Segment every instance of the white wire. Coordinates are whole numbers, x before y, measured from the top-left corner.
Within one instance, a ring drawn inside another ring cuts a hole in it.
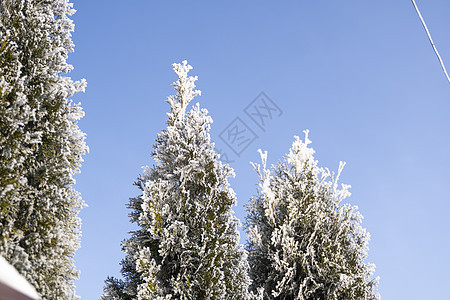
[[[437,49],[431,37],[430,33],[422,16],[414,0],[412,0],[412,2],[421,21],[423,26],[425,29],[428,36],[430,42],[438,58],[442,68],[445,74],[447,79],[449,82],[450,84],[450,78],[447,72],[443,61],[440,55],[439,54]]]

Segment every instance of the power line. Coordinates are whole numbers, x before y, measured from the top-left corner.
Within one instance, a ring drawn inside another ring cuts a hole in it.
[[[450,78],[447,72],[443,61],[431,37],[430,33],[422,16],[417,5],[416,4],[414,0],[412,0],[412,2],[421,21],[423,26],[425,29],[428,36],[428,38],[439,61],[449,83],[450,83]]]

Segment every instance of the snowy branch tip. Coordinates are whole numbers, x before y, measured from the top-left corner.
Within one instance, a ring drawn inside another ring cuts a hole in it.
[[[176,97],[169,97],[168,101],[174,109],[174,104],[177,102],[181,104],[181,109],[183,116],[187,106],[194,97],[201,94],[201,90],[195,90],[195,82],[199,78],[196,76],[188,76],[188,72],[192,69],[192,66],[187,63],[187,60],[184,60],[181,64],[177,63],[173,63],[173,69],[177,76],[178,76],[178,80],[172,84],[177,92]]]

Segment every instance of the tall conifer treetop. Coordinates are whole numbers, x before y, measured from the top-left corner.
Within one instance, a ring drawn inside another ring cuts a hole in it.
[[[144,167],[144,173],[135,184],[143,191],[141,196],[130,199],[131,221],[137,223],[139,230],[132,232],[131,237],[122,243],[126,256],[122,263],[123,280],[107,278],[103,299],[246,299],[249,282],[247,274],[248,267],[245,252],[239,244],[238,222],[230,208],[236,203],[235,193],[229,186],[227,178],[235,174],[228,165],[222,165],[210,139],[209,131],[212,119],[207,115],[207,111],[196,104],[187,112],[187,107],[193,98],[201,93],[195,89],[196,77],[187,76],[191,68],[185,60],[182,64],[173,64],[178,79],[173,85],[177,93],[167,99],[172,111],[168,112],[167,128],[158,133],[152,156],[157,164],[152,167]]]
[[[305,131],[305,142],[296,137],[287,156],[270,169],[266,168],[267,152],[260,152],[263,165],[253,164],[259,176],[258,194],[249,202],[246,226],[249,236],[247,248],[249,253],[250,275],[252,281],[251,290],[261,292],[266,299],[376,299],[380,296],[375,292],[377,279],[371,279],[375,265],[365,263],[368,248],[369,234],[361,227],[362,215],[356,211],[358,207],[340,203],[350,195],[349,186],[344,184],[338,185],[338,179],[345,164],[341,162],[336,176],[326,168],[319,168],[313,156],[314,150],[309,145],[308,131]]]

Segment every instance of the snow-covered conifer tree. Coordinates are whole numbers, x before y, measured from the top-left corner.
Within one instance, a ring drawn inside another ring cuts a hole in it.
[[[249,213],[246,222],[246,228],[250,238],[247,246],[250,269],[250,276],[252,280],[251,290],[262,292],[265,299],[379,299],[376,291],[377,279],[371,279],[375,265],[365,263],[369,235],[361,226],[362,217],[356,207],[341,203],[349,194],[349,185],[338,186],[339,176],[345,164],[341,162],[336,176],[325,168],[319,168],[313,156],[314,150],[309,147],[308,131],[305,131],[305,142],[296,137],[289,154],[270,170],[266,169],[267,153],[260,151],[263,166],[252,164],[259,175],[258,193],[250,202],[247,207]]]
[[[212,120],[205,109],[201,109],[197,103],[187,112],[187,107],[193,98],[201,93],[194,89],[197,78],[187,75],[191,68],[185,60],[182,64],[173,64],[178,79],[173,85],[177,93],[167,99],[171,109],[168,114],[167,127],[158,134],[154,148],[153,157],[156,163],[152,168],[144,167],[144,175],[138,179],[137,185],[143,192],[141,196],[130,199],[131,221],[136,223],[139,227],[123,245],[126,256],[122,263],[123,281],[108,277],[102,299],[246,299],[249,282],[248,269],[245,252],[239,244],[238,222],[230,208],[236,203],[235,194],[229,186],[227,178],[235,174],[228,165],[222,165],[210,139],[209,131]]]
[[[77,215],[83,204],[79,194],[71,187],[74,183],[73,175],[78,172],[83,155],[87,150],[84,140],[84,134],[79,130],[77,122],[83,115],[81,108],[68,99],[77,92],[84,90],[85,81],[75,82],[65,75],[73,68],[65,60],[74,47],[70,36],[74,26],[69,17],[75,12],[68,0],[0,0],[0,206],[0,255],[8,260],[36,289],[43,299],[76,299],[73,281],[79,276],[73,262],[74,253],[79,246],[80,231],[80,221]]]

